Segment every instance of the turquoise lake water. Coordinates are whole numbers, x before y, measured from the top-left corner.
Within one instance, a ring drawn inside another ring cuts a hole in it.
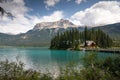
[[[38,70],[42,70],[45,71],[43,70],[48,69],[52,71],[56,70],[60,67],[58,66],[63,66],[68,65],[66,64],[73,62],[71,63],[75,63],[81,65],[82,65],[81,62],[81,58],[83,58],[83,57],[86,53],[82,51],[73,51],[57,50],[50,50],[47,48],[41,47],[43,48],[39,47],[29,47],[25,48],[15,47],[3,47],[5,48],[0,48],[0,61],[2,61],[8,59],[10,61],[16,61],[16,58],[20,58],[18,59],[20,60],[25,64],[25,68],[30,68]],[[109,56],[116,56],[119,54],[109,53],[98,53],[98,55],[99,55],[101,59],[106,57]]]

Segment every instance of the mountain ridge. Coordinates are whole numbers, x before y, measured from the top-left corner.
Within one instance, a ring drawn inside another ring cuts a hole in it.
[[[100,29],[104,32],[110,36],[111,36],[111,38],[115,39],[119,39],[120,41],[120,23],[117,23],[113,24],[109,24],[107,25],[94,27],[94,29]]]
[[[39,30],[44,29],[50,28],[48,29],[53,28],[64,28],[65,29],[69,27],[79,27],[68,20],[60,19],[59,21],[51,22],[45,22],[37,23],[33,29],[34,30],[41,29]]]
[[[0,45],[15,46],[49,46],[50,44],[51,38],[57,34],[57,32],[60,32],[61,33],[67,30],[74,29],[72,28],[76,28],[80,31],[84,31],[84,28],[83,27],[74,25],[73,23],[67,20],[65,20],[61,19],[60,21],[52,22],[44,22],[36,24],[33,29],[29,30],[28,32],[15,35],[0,33]],[[120,37],[120,23],[116,23],[116,24],[105,25],[105,26],[94,27],[94,29],[100,29],[104,31],[106,33],[110,35],[110,37],[115,38],[117,33],[118,37]]]

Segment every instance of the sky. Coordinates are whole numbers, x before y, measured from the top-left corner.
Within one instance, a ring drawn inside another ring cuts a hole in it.
[[[5,15],[2,17],[0,17],[0,32],[2,33],[6,33],[15,34],[24,33],[31,29],[35,26],[35,24],[42,22],[52,22],[57,21],[61,19],[66,19],[70,21],[76,25],[92,27],[103,25],[111,24],[120,22],[120,0],[8,0],[8,2],[6,2],[0,3],[0,6],[6,10],[7,12],[11,12],[15,17],[12,21],[7,15]]]

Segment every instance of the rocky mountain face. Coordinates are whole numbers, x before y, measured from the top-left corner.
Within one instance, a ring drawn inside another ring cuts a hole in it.
[[[36,24],[34,28],[33,29],[33,30],[37,30],[40,29],[38,30],[45,29],[58,28],[64,28],[65,29],[69,27],[79,27],[73,24],[73,23],[68,20],[61,19],[60,21],[52,22],[44,22]]]
[[[60,21],[52,22],[44,22],[36,24],[34,28],[31,30],[30,30],[26,33],[16,35],[12,35],[4,34],[1,33],[0,38],[0,45],[16,46],[49,46],[50,44],[50,42],[51,38],[57,34],[57,32],[60,32],[61,33],[67,30],[69,30],[73,28],[76,28],[80,30],[81,31],[85,30],[84,29],[84,28],[74,25],[73,23],[68,21],[69,20],[65,20],[61,19]],[[3,35],[5,36],[2,36]]]
[[[3,46],[3,45],[8,46],[49,46],[50,44],[50,42],[51,38],[57,34],[57,32],[60,32],[61,33],[67,30],[69,30],[73,28],[77,28],[79,31],[83,31],[84,29],[85,28],[81,27],[75,25],[71,22],[70,21],[61,19],[60,21],[52,22],[44,22],[36,24],[34,28],[31,30],[30,30],[26,33],[16,35],[12,35],[0,33],[0,45]],[[120,39],[120,23],[116,23],[116,24],[107,25],[103,26],[95,27],[95,29],[100,29],[104,31],[106,33],[110,35],[110,37],[115,38],[116,38]]]

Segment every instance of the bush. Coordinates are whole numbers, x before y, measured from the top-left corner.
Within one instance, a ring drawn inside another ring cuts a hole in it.
[[[0,80],[52,80],[50,76],[49,78],[49,75],[45,74],[39,74],[41,73],[34,70],[31,69],[27,70],[22,69],[24,68],[24,64],[20,61],[14,62],[10,62],[7,60],[5,61],[0,62]]]
[[[24,68],[24,64],[20,61],[17,60],[17,62],[9,62],[8,60],[4,61],[1,61],[0,64],[0,80],[119,80],[120,78],[120,57],[110,58],[112,57],[107,58],[104,60],[98,60],[97,58],[97,54],[95,54],[89,53],[91,54],[87,54],[83,59],[83,62],[86,63],[82,65],[85,67],[81,68],[76,67],[76,65],[72,64],[69,65],[64,68],[60,68],[59,74],[55,79],[52,74],[48,72],[49,73],[41,73],[37,71],[31,69],[25,70]]]

